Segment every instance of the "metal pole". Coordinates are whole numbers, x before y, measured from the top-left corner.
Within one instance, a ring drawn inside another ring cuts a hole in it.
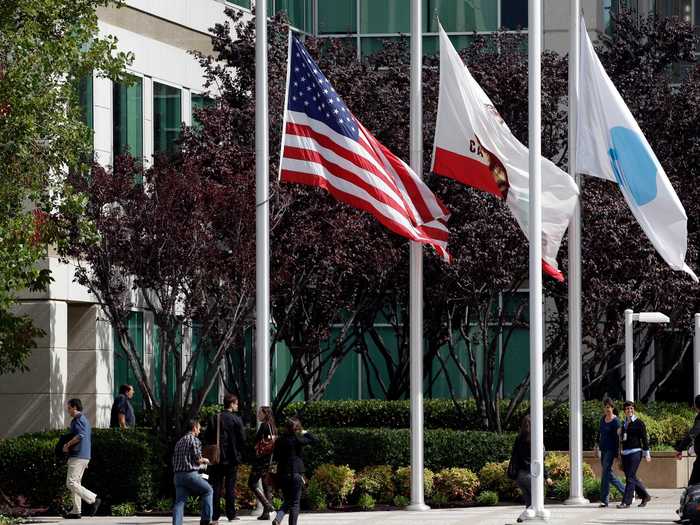
[[[256,158],[256,318],[255,397],[257,407],[270,405],[270,354],[269,267],[269,172],[268,163],[269,157],[267,51],[267,0],[256,0],[256,78],[255,85],[256,123],[255,136]]]
[[[570,488],[569,498],[563,503],[569,505],[581,505],[589,503],[583,492],[583,480],[582,453],[583,449],[582,426],[582,359],[581,342],[582,338],[581,317],[581,212],[579,199],[576,205],[569,227],[569,279],[568,303],[569,315],[569,386],[570,408],[569,434]],[[580,0],[570,0],[570,15],[569,90],[568,140],[569,162],[569,172],[581,191],[581,178],[576,172],[576,153],[577,112],[579,92]]]
[[[422,273],[422,247],[420,243],[411,242],[410,249],[410,335],[409,339],[410,351],[411,457],[411,501],[406,510],[423,511],[429,509],[424,500],[423,470],[424,466],[423,435],[423,350],[422,346],[423,306]],[[421,0],[411,0],[411,72],[410,105],[410,163],[413,170],[418,176],[422,176],[422,51]]]
[[[627,308],[624,312],[625,338],[625,396],[626,400],[634,401],[634,370],[633,359],[634,355],[633,342],[633,310]]]
[[[543,398],[543,307],[542,284],[542,261],[541,160],[541,90],[542,0],[529,0],[529,51],[528,85],[529,101],[529,241],[530,370],[531,462],[531,488],[532,502],[531,507],[535,520],[548,521],[549,513],[544,507],[544,489]]]
[[[700,313],[696,313],[694,316],[694,351],[693,355],[694,367],[694,395],[700,395]]]

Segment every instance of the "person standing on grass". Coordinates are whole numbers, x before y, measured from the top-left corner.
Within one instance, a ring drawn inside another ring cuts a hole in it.
[[[300,420],[296,417],[292,417],[285,423],[285,430],[275,442],[274,457],[277,463],[277,475],[283,491],[283,503],[272,522],[273,525],[280,525],[286,513],[289,512],[289,525],[297,525],[302,490],[305,483],[303,475],[305,471],[303,459],[303,448],[308,445],[317,443],[319,439],[303,429]]]
[[[682,460],[683,451],[688,449],[692,445],[696,455],[688,485],[691,486],[700,483],[700,460],[697,458],[700,453],[700,394],[694,397],[694,406],[696,413],[695,420],[693,426],[684,437],[677,444],[675,448],[676,452],[676,456],[678,460]]]
[[[623,405],[625,417],[621,430],[621,442],[622,448],[621,457],[623,470],[625,474],[625,490],[622,502],[616,508],[630,508],[635,492],[641,497],[640,507],[645,507],[652,498],[649,494],[641,480],[637,478],[637,472],[643,456],[647,462],[651,462],[647,431],[643,421],[636,416],[634,402],[627,400]]]
[[[135,427],[135,417],[133,407],[131,403],[134,393],[134,389],[132,385],[124,384],[119,387],[119,394],[115,399],[111,409],[110,428],[119,428],[123,429]]]
[[[274,445],[277,435],[277,431],[274,418],[271,407],[267,406],[261,406],[257,412],[257,419],[260,424],[256,434],[255,443],[255,458],[252,465],[251,472],[248,483],[248,487],[255,495],[263,507],[263,512],[258,520],[268,520],[270,513],[275,510],[271,503],[271,488],[266,481],[266,476],[270,470]],[[262,491],[258,486],[259,481],[262,486]]]
[[[601,480],[600,507],[607,507],[609,503],[609,492],[611,483],[619,490],[621,494],[625,494],[625,487],[614,474],[612,469],[615,458],[619,456],[619,431],[621,427],[620,421],[614,413],[614,402],[607,396],[603,401],[603,415],[601,418],[599,428],[599,436],[597,452],[601,460]]]
[[[99,508],[101,501],[94,493],[82,486],[82,478],[91,458],[91,427],[89,422],[82,412],[83,408],[81,399],[73,398],[67,402],[66,409],[71,418],[70,430],[73,437],[63,445],[63,452],[68,454],[66,485],[72,495],[73,504],[72,509],[63,517],[67,519],[80,519],[82,515],[82,499],[92,506],[91,515],[95,515]]]
[[[189,431],[175,445],[172,461],[174,473],[175,497],[172,520],[172,525],[182,525],[185,506],[188,496],[201,496],[201,508],[200,525],[210,525],[212,514],[212,501],[213,491],[211,486],[202,476],[199,472],[199,466],[209,464],[208,460],[202,456],[201,442],[198,438],[201,428],[198,420],[194,419],[188,422]]]

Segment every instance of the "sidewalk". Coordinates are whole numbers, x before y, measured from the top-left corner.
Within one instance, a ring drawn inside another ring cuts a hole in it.
[[[397,525],[401,524],[428,525],[503,525],[513,523],[523,508],[519,506],[498,506],[496,507],[479,507],[464,509],[439,509],[422,512],[393,511],[389,512],[305,513],[300,516],[299,525]],[[621,510],[615,508],[599,509],[597,503],[579,507],[573,507],[561,505],[551,505],[547,507],[552,512],[552,518],[549,523],[553,525],[606,525],[619,524],[652,525],[670,524],[679,517],[675,514],[682,489],[656,489],[651,491],[653,499],[646,508],[633,508]],[[172,523],[168,517],[99,517],[85,518],[79,522],[85,525],[164,525]],[[41,524],[72,523],[56,517],[42,517],[35,520]],[[255,516],[241,516],[240,524],[271,523],[258,521]],[[188,525],[198,525],[198,518],[189,517],[184,521]],[[221,520],[220,525],[228,525],[229,521]],[[288,523],[285,518],[283,525]]]

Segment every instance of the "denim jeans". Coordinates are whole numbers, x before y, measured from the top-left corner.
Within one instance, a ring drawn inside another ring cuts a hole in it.
[[[198,471],[192,471],[190,472],[176,472],[174,476],[175,492],[175,498],[172,521],[173,525],[182,525],[185,505],[186,501],[189,496],[200,496],[201,500],[201,523],[210,523],[212,516],[212,499],[213,491],[211,485],[205,480],[201,476]]]
[[[610,486],[611,482],[619,491],[623,496],[625,492],[625,487],[614,474],[612,468],[616,455],[614,450],[601,450],[601,466],[602,470],[601,475],[601,486],[600,499],[602,503],[608,503],[609,497]]]
[[[297,525],[300,507],[300,502],[303,486],[303,478],[301,474],[283,475],[281,481],[284,500],[281,509],[276,513],[276,521],[280,524],[286,513],[289,513],[289,525]]]
[[[632,501],[635,491],[640,498],[646,498],[650,496],[641,480],[637,478],[637,471],[642,459],[642,452],[634,452],[634,453],[622,456],[623,469],[626,477],[626,488],[623,499],[623,503],[630,505]]]

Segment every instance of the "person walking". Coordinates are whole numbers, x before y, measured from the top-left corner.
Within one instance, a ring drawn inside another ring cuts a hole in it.
[[[71,418],[70,429],[72,436],[63,446],[63,452],[68,454],[66,485],[72,495],[73,504],[71,510],[63,517],[67,519],[80,519],[82,515],[82,500],[92,505],[91,515],[95,515],[99,508],[101,501],[96,494],[82,486],[82,478],[91,458],[91,425],[83,413],[83,407],[80,399],[74,398],[67,402],[66,409]]]
[[[625,474],[625,490],[622,501],[616,508],[630,508],[635,492],[641,497],[640,507],[645,507],[652,498],[642,482],[636,475],[643,456],[647,462],[651,462],[647,431],[643,421],[636,416],[634,402],[627,400],[623,405],[625,417],[621,430],[621,442],[622,446],[621,457],[623,470]]]
[[[257,420],[259,424],[255,440],[255,454],[248,483],[248,487],[254,494],[263,507],[263,512],[258,520],[268,520],[274,508],[271,504],[271,488],[266,481],[266,476],[270,470],[275,441],[277,436],[277,431],[274,418],[271,407],[267,406],[261,406],[257,412]],[[259,481],[262,486],[262,491],[258,486]]]
[[[218,426],[219,462],[210,468],[210,481],[214,494],[212,522],[218,523],[221,513],[220,495],[223,487],[225,491],[225,512],[229,521],[240,520],[236,515],[235,500],[235,489],[239,465],[242,461],[242,451],[245,444],[245,434],[243,422],[238,413],[239,400],[236,395],[226,394],[224,398],[224,410],[219,414],[210,418],[205,436],[206,443],[211,444],[217,443],[217,428]]]
[[[611,483],[619,490],[621,494],[625,494],[625,487],[615,475],[612,469],[615,458],[619,456],[619,431],[621,427],[620,421],[614,413],[614,402],[607,396],[603,401],[603,415],[601,418],[599,426],[599,437],[597,447],[597,453],[601,461],[601,475],[600,502],[599,507],[607,507],[609,503],[609,495]]]
[[[681,460],[683,455],[683,451],[688,449],[692,445],[696,455],[688,485],[691,486],[700,483],[700,460],[697,458],[700,453],[700,394],[694,397],[694,406],[696,415],[693,426],[681,440],[680,439],[675,448],[676,452],[676,459]]]
[[[110,428],[119,428],[123,429],[135,427],[135,417],[133,407],[131,403],[134,393],[134,389],[132,385],[124,384],[119,387],[119,394],[114,401],[111,409]]]
[[[289,513],[289,525],[297,525],[302,490],[305,483],[303,475],[305,471],[303,459],[303,448],[308,445],[317,443],[318,439],[307,431],[303,430],[300,420],[296,417],[291,417],[285,424],[285,429],[275,442],[274,455],[277,464],[278,474],[283,493],[283,503],[272,522],[273,525],[280,525],[286,513]]]
[[[211,486],[202,476],[199,471],[201,465],[206,465],[210,462],[202,456],[201,442],[198,438],[201,428],[198,420],[194,419],[188,422],[188,432],[176,443],[173,455],[172,462],[174,473],[175,497],[172,520],[172,525],[182,525],[185,506],[188,496],[201,496],[201,506],[200,525],[210,525],[212,515],[212,499],[213,491]]]
[[[511,457],[512,467],[517,473],[515,479],[517,485],[522,492],[526,508],[517,519],[517,523],[525,520],[534,518],[534,513],[531,508],[532,503],[531,492],[532,477],[531,474],[531,428],[530,415],[525,415],[522,420],[519,433],[515,440],[512,451]],[[552,485],[552,481],[545,470],[544,474],[546,485]]]

